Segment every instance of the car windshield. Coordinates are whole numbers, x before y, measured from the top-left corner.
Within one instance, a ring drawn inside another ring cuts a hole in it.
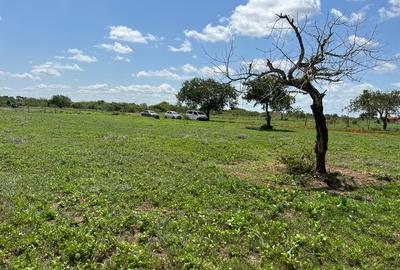
[[[201,112],[197,112],[199,116],[200,115],[205,115],[205,113]]]

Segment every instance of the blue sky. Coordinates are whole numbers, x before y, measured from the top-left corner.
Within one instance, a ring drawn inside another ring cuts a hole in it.
[[[301,17],[307,15],[310,20],[323,20],[327,14],[338,16],[349,22],[363,20],[364,34],[370,32],[377,26],[376,42],[382,47],[386,58],[400,57],[400,36],[397,31],[400,26],[400,0],[340,0],[336,1],[316,0],[290,0],[286,1],[266,0],[195,1],[173,0],[158,1],[88,0],[84,1],[70,0],[43,0],[31,1],[14,0],[10,1],[0,0],[0,95],[47,97],[56,94],[65,94],[76,100],[98,100],[119,101],[154,104],[163,101],[175,102],[175,96],[183,80],[196,76],[214,76],[212,64],[206,54],[221,55],[231,37],[235,40],[235,53],[248,60],[261,57],[260,49],[267,49],[268,28],[275,19],[274,13],[285,12]],[[365,88],[377,88],[388,90],[400,88],[398,61],[384,62],[374,70],[366,72],[355,82],[348,81],[338,84],[325,86],[328,90],[325,105],[327,113],[341,113],[344,106]],[[309,100],[308,96],[298,96],[296,105],[308,110]],[[252,108],[251,104],[239,103],[243,107]]]

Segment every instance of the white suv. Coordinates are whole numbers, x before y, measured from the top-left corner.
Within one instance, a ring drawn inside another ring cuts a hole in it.
[[[187,111],[186,114],[186,118],[192,120],[196,120],[207,121],[208,119],[209,118],[205,115],[206,114],[200,111]]]
[[[182,119],[182,116],[178,113],[174,111],[167,111],[165,114],[165,118],[180,119]]]

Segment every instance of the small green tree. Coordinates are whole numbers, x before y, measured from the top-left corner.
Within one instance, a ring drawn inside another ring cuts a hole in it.
[[[237,99],[238,95],[235,88],[228,84],[223,84],[211,79],[194,78],[190,80],[184,81],[181,89],[177,95],[178,102],[184,103],[190,107],[199,108],[204,111],[208,118],[210,118],[210,112],[223,110],[227,106],[234,108],[237,104]]]
[[[294,97],[290,96],[286,91],[286,87],[282,84],[275,78],[271,76],[265,77],[260,77],[253,80],[247,81],[243,83],[246,89],[245,96],[244,94],[243,98],[248,101],[255,101],[255,105],[261,105],[266,113],[266,129],[272,129],[271,121],[271,117],[269,109],[276,112],[281,112],[289,110],[294,101]]]
[[[378,114],[383,124],[383,129],[386,130],[388,122],[388,115],[398,113],[400,109],[400,91],[384,92],[380,91],[364,90],[362,94],[350,102],[349,110],[353,112],[363,112],[369,114],[369,115]]]
[[[70,107],[72,106],[72,102],[70,98],[66,96],[60,95],[53,95],[49,101],[48,100],[48,105],[50,106],[54,106],[60,108]]]

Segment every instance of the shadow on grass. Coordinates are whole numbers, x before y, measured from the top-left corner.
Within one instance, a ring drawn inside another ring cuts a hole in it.
[[[211,119],[207,121],[212,122],[228,123],[238,123],[237,121],[233,120],[227,120],[215,119]]]
[[[257,126],[247,126],[246,129],[259,131],[268,132],[296,132],[293,130],[283,129],[279,129],[271,128],[273,129],[268,129],[262,126],[261,127]]]
[[[349,175],[345,175],[339,172],[330,172],[323,178],[314,178],[314,181],[308,187],[309,190],[320,191],[331,192],[329,193],[339,194],[343,192],[349,192],[353,191],[365,185],[356,182],[354,176]]]

